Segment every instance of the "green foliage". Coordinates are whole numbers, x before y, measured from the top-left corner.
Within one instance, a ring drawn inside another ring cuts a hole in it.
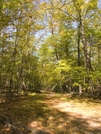
[[[9,87],[9,91],[16,90],[20,91],[21,90],[27,91],[29,89],[38,90],[42,88],[51,89],[57,84],[57,90],[62,90],[62,85],[68,83],[69,86],[82,86],[82,88],[87,88],[91,90],[91,86],[95,91],[99,87],[101,83],[100,79],[101,75],[101,46],[100,48],[101,38],[100,40],[101,32],[100,24],[101,16],[101,10],[98,6],[97,0],[93,1],[76,0],[71,0],[69,3],[65,1],[57,1],[53,0],[52,2],[44,1],[45,2],[40,1],[22,0],[23,1],[17,0],[8,0],[10,1],[1,0],[0,3],[0,85],[1,89],[6,89],[4,88]]]

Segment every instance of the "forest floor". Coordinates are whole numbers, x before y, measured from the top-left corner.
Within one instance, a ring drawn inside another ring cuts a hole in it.
[[[68,95],[56,94],[52,93],[48,94],[43,93],[41,94],[36,94],[34,93],[30,95],[25,97],[23,96],[13,98],[13,100],[10,100],[4,103],[1,103],[0,106],[0,113],[4,114],[8,114],[12,119],[12,120],[15,124],[19,124],[21,126],[28,126],[31,128],[40,128],[48,131],[52,133],[53,134],[101,134],[101,102],[99,101],[95,101],[82,98],[83,99],[72,98]],[[5,126],[0,123],[0,130],[5,131],[9,131],[9,129],[5,128]]]

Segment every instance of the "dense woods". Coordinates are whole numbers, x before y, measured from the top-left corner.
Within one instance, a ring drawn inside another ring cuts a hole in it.
[[[74,134],[91,134],[101,134],[101,62],[101,0],[0,0],[0,134]]]
[[[39,91],[43,89],[47,91],[51,91],[65,93],[69,93],[76,92],[80,94],[80,95],[88,93],[94,98],[101,98],[101,10],[100,1],[96,0],[34,0],[36,1],[30,0],[0,0],[0,94],[5,93],[10,93],[11,96],[14,93],[18,94],[22,92],[26,94],[29,90],[32,91]]]

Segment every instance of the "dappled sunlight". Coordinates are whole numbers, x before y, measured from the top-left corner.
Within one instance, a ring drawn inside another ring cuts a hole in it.
[[[101,122],[96,121],[92,120],[87,120],[87,123],[93,128],[98,128],[98,126],[101,130]]]
[[[78,126],[82,126],[83,124],[83,128],[85,125],[85,130],[88,129],[87,132],[88,130],[91,131],[96,131],[101,132],[101,105],[99,104],[94,103],[92,102],[88,103],[84,101],[81,102],[83,103],[78,102],[77,100],[75,101],[76,100],[66,101],[68,102],[62,101],[67,99],[65,98],[60,99],[56,98],[58,99],[54,98],[56,99],[52,102],[52,99],[51,101],[49,100],[48,102],[52,108],[54,108],[60,111],[60,112],[64,112],[65,114],[69,115],[69,123],[73,125],[74,123],[77,128],[77,124]],[[60,120],[59,121],[62,119],[60,118],[59,118]]]
[[[48,131],[50,130],[45,127],[43,127],[42,123],[38,121],[34,121],[28,124],[28,128],[31,128],[33,130],[43,130],[44,132],[48,132],[52,134],[52,131]]]
[[[28,124],[28,126],[32,128],[37,127],[41,127],[42,123],[37,121],[34,121]]]
[[[9,114],[13,121],[18,124],[22,124],[22,126],[27,126],[32,129],[36,129],[46,131],[52,134],[96,134],[100,134],[101,132],[101,108],[99,103],[88,103],[84,101],[81,104],[79,101],[71,100],[67,101],[68,98],[60,96],[58,96],[54,94],[34,94],[33,96],[29,96],[25,98],[21,98],[14,102],[12,101],[8,102],[10,103],[5,103],[1,109],[0,108],[0,112],[4,112]]]

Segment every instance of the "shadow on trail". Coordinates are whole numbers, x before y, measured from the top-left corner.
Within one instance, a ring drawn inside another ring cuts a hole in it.
[[[4,108],[0,111],[2,112],[2,110],[6,111],[12,117],[13,121],[18,123],[21,124],[25,125],[30,124],[34,126],[32,127],[36,127],[34,125],[35,122],[39,122],[40,127],[42,126],[53,132],[55,134],[100,134],[101,132],[101,126],[100,128],[98,127],[90,126],[89,121],[89,119],[84,119],[80,116],[82,115],[76,115],[72,114],[72,110],[71,112],[62,112],[57,109],[50,107],[50,105],[45,102],[50,99],[51,100],[54,102],[55,97],[54,96],[49,98],[50,97],[46,97],[46,95],[40,94],[42,95],[36,94],[36,95],[25,98],[20,99],[16,102],[10,102],[8,107],[6,103]],[[36,128],[38,126],[37,124]]]

